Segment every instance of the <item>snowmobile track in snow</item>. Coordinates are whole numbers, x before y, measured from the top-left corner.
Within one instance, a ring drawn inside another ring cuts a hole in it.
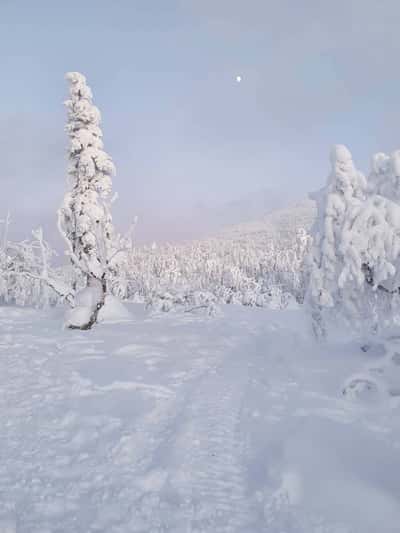
[[[171,481],[171,485],[177,492],[184,503],[182,509],[189,527],[188,531],[199,532],[245,532],[250,524],[252,515],[245,489],[246,485],[244,473],[241,464],[242,444],[239,431],[239,424],[242,402],[248,379],[246,367],[238,361],[234,363],[229,359],[222,366],[206,375],[193,395],[185,414],[184,428],[174,443],[174,455],[178,464],[177,471]]]

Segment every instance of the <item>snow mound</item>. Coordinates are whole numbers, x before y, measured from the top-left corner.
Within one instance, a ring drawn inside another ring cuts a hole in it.
[[[127,309],[119,299],[111,295],[107,295],[105,299],[105,303],[103,307],[99,310],[98,321],[101,322],[114,322],[130,320],[132,316],[128,309]]]
[[[91,285],[77,292],[74,299],[74,307],[66,312],[64,323],[65,328],[81,328],[88,324],[97,306],[102,298],[102,289],[100,283],[92,281]]]
[[[77,306],[67,310],[65,315],[64,324],[64,328],[80,328],[89,322],[90,318],[92,314],[92,308],[85,306]]]
[[[351,400],[364,403],[379,402],[383,395],[382,385],[376,380],[366,374],[358,374],[360,375],[355,375],[348,379],[342,391],[344,396]]]

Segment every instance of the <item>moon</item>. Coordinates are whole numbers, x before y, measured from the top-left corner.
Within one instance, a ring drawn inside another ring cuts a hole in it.
[[[239,75],[237,75],[236,78],[236,82],[239,83],[242,81],[242,77]]]

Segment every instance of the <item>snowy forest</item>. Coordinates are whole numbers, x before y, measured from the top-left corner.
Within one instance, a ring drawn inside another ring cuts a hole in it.
[[[397,62],[399,8],[352,0],[333,5],[281,2],[165,2],[77,3],[73,0],[67,6],[0,4],[0,26],[4,17],[5,80],[0,105],[1,196],[0,203],[0,533],[400,533],[400,150],[389,147],[398,140],[397,97]],[[229,222],[223,215],[223,205],[231,206]],[[241,199],[257,198],[243,210]],[[380,145],[388,145],[388,153],[376,152]]]
[[[356,168],[349,150],[343,145],[333,146],[330,157],[331,170],[325,187],[310,196],[317,204],[317,216],[312,228],[294,224],[284,232],[278,232],[261,240],[216,237],[184,244],[135,245],[136,218],[125,234],[118,234],[113,226],[111,212],[118,195],[112,193],[112,178],[116,171],[110,156],[104,151],[99,111],[92,101],[92,93],[82,74],[72,72],[66,75],[70,85],[70,95],[66,103],[68,118],[66,130],[70,140],[68,190],[58,213],[58,229],[66,245],[67,260],[63,266],[53,267],[56,252],[47,244],[41,228],[32,231],[31,241],[9,242],[10,214],[3,220],[0,256],[0,302],[35,307],[69,304],[67,323],[69,327],[91,328],[97,321],[97,313],[109,298],[145,304],[150,309],[168,311],[176,307],[214,312],[218,303],[283,309],[289,305],[307,305],[316,337],[325,336],[330,323],[347,322],[367,335],[398,321],[399,300],[400,222],[400,150],[390,154],[378,153],[373,156],[371,170],[367,178]]]
[[[10,214],[2,222],[2,234],[0,282],[0,302],[39,307],[68,303],[73,310],[69,315],[81,316],[76,323],[84,327],[92,326],[98,319],[93,316],[83,319],[83,308],[102,307],[106,294],[124,300],[144,303],[149,307],[167,311],[176,306],[214,310],[217,303],[284,308],[291,302],[303,303],[305,293],[306,271],[304,267],[310,239],[306,228],[294,226],[286,235],[273,235],[262,243],[218,238],[178,245],[135,246],[135,219],[125,235],[118,234],[112,224],[111,210],[116,197],[112,192],[112,176],[116,172],[111,157],[104,151],[100,126],[100,112],[92,102],[92,93],[83,75],[69,72],[66,77],[70,84],[70,97],[66,102],[68,121],[66,128],[70,141],[69,156],[69,189],[58,212],[58,229],[66,245],[66,255],[70,260],[57,269],[53,265],[56,252],[47,244],[41,228],[32,231],[32,240],[15,243],[8,240]]]

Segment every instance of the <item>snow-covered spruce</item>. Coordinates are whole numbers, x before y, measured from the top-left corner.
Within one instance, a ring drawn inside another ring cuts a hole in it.
[[[310,260],[310,274],[308,294],[308,298],[311,308],[314,334],[318,337],[323,337],[326,333],[323,315],[335,313],[340,306],[342,312],[346,307],[350,307],[354,295],[349,292],[345,294],[341,291],[339,280],[345,259],[345,251],[343,247],[343,229],[345,221],[349,214],[360,207],[365,198],[367,185],[364,175],[355,168],[350,151],[343,145],[335,145],[331,151],[331,172],[328,178],[327,185],[313,196],[317,203],[317,218],[312,230],[313,238],[313,245]],[[346,252],[351,253],[350,249],[346,247]]]
[[[400,151],[395,151],[389,156],[379,153],[372,157],[372,168],[367,181],[355,168],[348,150],[342,146],[336,146],[333,151],[331,176],[326,187],[316,197],[318,204],[318,217],[313,230],[313,242],[308,297],[310,303],[314,331],[318,337],[326,333],[327,318],[344,318],[364,335],[397,323],[400,305]]]
[[[70,140],[69,153],[69,166],[68,170],[70,187],[58,212],[58,228],[67,245],[67,253],[78,274],[85,278],[84,294],[75,298],[76,304],[67,317],[67,326],[71,328],[90,329],[97,320],[98,313],[104,304],[112,261],[118,252],[115,246],[115,238],[110,208],[112,200],[112,177],[115,173],[115,168],[111,158],[103,149],[102,132],[100,128],[101,115],[97,107],[93,106],[91,89],[87,86],[85,76],[76,72],[69,72],[66,77],[70,84],[70,94],[66,104],[68,111],[68,121],[66,129]]]
[[[380,153],[374,156],[368,185],[369,197],[356,209],[350,211],[344,224],[342,245],[345,262],[339,281],[340,286],[347,294],[350,290],[357,294],[358,318],[372,320],[374,329],[387,325],[395,319],[399,305],[400,267],[400,151],[396,151],[390,157]]]

